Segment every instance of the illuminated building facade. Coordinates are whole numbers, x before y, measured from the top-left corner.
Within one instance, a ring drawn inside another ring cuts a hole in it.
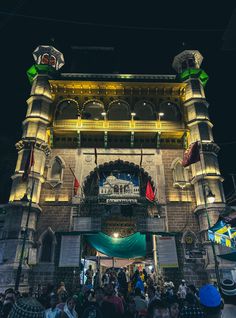
[[[60,247],[60,233],[77,232],[101,231],[109,235],[115,232],[124,237],[138,231],[146,233],[165,233],[175,236],[178,258],[178,268],[162,268],[163,274],[173,280],[184,278],[198,284],[215,278],[211,246],[207,240],[206,199],[204,189],[206,182],[215,196],[215,202],[207,205],[212,226],[216,221],[220,212],[225,206],[225,201],[217,158],[219,148],[214,142],[204,89],[208,76],[200,67],[203,57],[197,50],[185,50],[174,58],[173,67],[177,75],[88,74],[60,72],[64,62],[63,54],[50,46],[39,46],[34,52],[35,63],[27,73],[32,86],[30,95],[27,101],[28,107],[23,126],[22,138],[16,145],[18,156],[15,172],[12,178],[12,187],[6,215],[2,215],[0,280],[1,288],[14,284],[22,243],[22,233],[25,227],[28,210],[28,203],[21,200],[26,192],[29,198],[33,182],[34,187],[21,286],[35,285],[39,282],[57,282],[62,279],[66,280],[74,268],[58,268],[58,262]],[[201,141],[201,162],[196,163],[187,168],[183,168],[182,163],[183,154],[188,145],[196,141]],[[27,181],[22,181],[22,175],[31,146],[34,146],[34,163]],[[155,190],[156,204],[148,202],[145,197],[146,184],[149,180]],[[232,268],[222,263],[220,267],[222,277],[232,274]],[[71,169],[81,185],[75,195],[73,186],[74,179]],[[86,223],[86,228],[80,225]]]

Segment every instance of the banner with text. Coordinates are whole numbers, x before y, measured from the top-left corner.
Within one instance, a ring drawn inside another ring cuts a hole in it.
[[[59,263],[59,267],[80,267],[80,236],[78,235],[62,235],[61,240],[61,245]]]
[[[166,268],[178,268],[178,261],[177,252],[176,248],[175,237],[171,236],[158,236],[157,239],[157,246],[158,260],[161,267]]]

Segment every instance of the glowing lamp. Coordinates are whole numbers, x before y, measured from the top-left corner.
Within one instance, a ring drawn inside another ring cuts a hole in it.
[[[120,233],[117,232],[113,233],[113,237],[116,238],[120,237],[119,236],[119,234]]]
[[[215,202],[215,196],[210,189],[206,197],[207,198],[207,202],[211,204]]]

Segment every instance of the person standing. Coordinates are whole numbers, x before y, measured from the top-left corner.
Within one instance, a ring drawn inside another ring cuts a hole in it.
[[[118,274],[118,278],[117,276],[119,286],[119,290],[123,291],[125,294],[127,291],[127,282],[125,273],[123,269],[124,268],[121,268],[119,273]]]
[[[126,276],[126,279],[127,285],[130,281],[130,274],[127,268],[128,267],[124,267],[124,271]]]
[[[104,318],[116,318],[115,311],[116,313],[116,310],[115,305],[105,300],[105,294],[103,288],[99,287],[101,288],[96,289],[95,292],[96,303],[97,303],[102,313],[103,317]]]
[[[222,311],[223,305],[220,293],[219,292],[213,285],[208,284],[203,286],[202,286],[199,291],[199,295],[201,308],[205,315],[205,318],[221,318],[222,316]]]
[[[61,316],[61,311],[60,309],[56,307],[58,300],[57,296],[56,295],[52,295],[54,296],[51,296],[50,303],[51,307],[45,311],[45,318],[60,318]]]
[[[89,265],[89,267],[86,271],[85,276],[86,274],[86,281],[85,285],[92,285],[92,281],[94,273],[92,267],[92,265]]]
[[[75,310],[75,302],[73,298],[71,296],[67,301],[61,314],[61,318],[78,318],[78,315]]]
[[[63,282],[61,282],[57,291],[57,296],[60,297],[61,297],[62,293],[63,294],[67,295],[67,290],[66,292],[65,283]]]
[[[114,286],[111,284],[110,284],[106,286],[105,291],[106,296],[104,300],[113,304],[115,304],[114,305],[116,309],[116,313],[118,316],[118,317],[122,316],[124,312],[124,308],[123,303],[120,297],[116,296],[115,293]]]
[[[100,273],[99,269],[98,269],[94,276],[93,282],[93,286],[95,290],[97,288],[100,287]]]
[[[184,278],[181,282],[180,286],[179,284],[178,292],[180,299],[183,300],[186,298],[187,292],[187,286],[185,281]]]
[[[109,284],[109,270],[106,270],[102,277],[102,283],[104,287],[106,285]]]
[[[147,310],[147,302],[142,297],[141,289],[139,288],[135,288],[135,295],[134,299],[136,308],[136,311]]]

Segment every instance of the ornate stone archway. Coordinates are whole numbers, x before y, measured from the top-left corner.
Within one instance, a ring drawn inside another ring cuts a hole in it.
[[[119,236],[126,236],[132,234],[137,231],[137,223],[139,218],[156,217],[159,213],[157,204],[150,203],[145,196],[147,182],[150,181],[154,190],[154,183],[151,177],[143,168],[131,162],[120,160],[110,161],[98,166],[92,171],[90,173],[85,180],[83,189],[84,199],[81,203],[80,212],[83,215],[94,217],[101,217],[102,231],[110,235],[115,232],[119,232]],[[99,201],[99,186],[103,174],[111,174],[118,171],[134,174],[139,178],[139,193],[136,202],[131,201],[120,203],[109,204]]]

